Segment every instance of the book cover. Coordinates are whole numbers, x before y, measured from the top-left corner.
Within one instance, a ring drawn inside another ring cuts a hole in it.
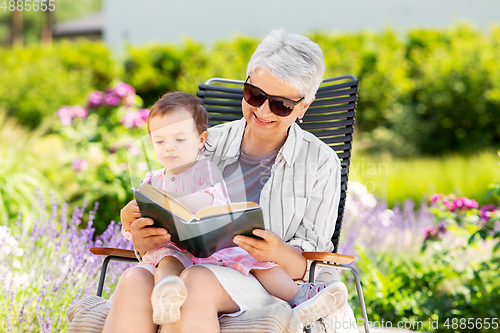
[[[171,235],[171,241],[191,253],[196,257],[205,258],[218,251],[225,248],[237,246],[233,241],[234,235],[244,235],[259,238],[251,233],[253,229],[264,229],[264,223],[261,207],[254,203],[241,203],[231,204],[224,207],[213,206],[207,211],[213,214],[194,218],[189,221],[186,221],[171,212],[169,201],[165,196],[162,203],[158,198],[152,199],[139,189],[134,191],[134,195],[139,207],[142,216],[152,218],[154,221],[153,227],[161,227],[166,229]],[[236,210],[231,208],[236,206]]]

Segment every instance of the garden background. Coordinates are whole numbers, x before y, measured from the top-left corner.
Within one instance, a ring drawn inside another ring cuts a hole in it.
[[[355,266],[360,271],[370,320],[423,322],[422,331],[465,332],[461,318],[481,319],[481,331],[488,332],[483,318],[500,318],[499,230],[500,124],[500,28],[494,25],[486,33],[467,25],[456,25],[445,30],[413,29],[400,36],[390,29],[380,32],[337,33],[315,32],[307,35],[324,49],[327,77],[349,73],[358,76],[360,87],[348,200],[339,252],[356,256]],[[243,79],[247,63],[260,40],[250,36],[237,36],[208,46],[186,38],[182,44],[131,46],[118,58],[101,42],[61,42],[48,45],[30,44],[23,47],[4,47],[0,49],[0,199],[0,269],[2,273],[0,308],[0,330],[18,332],[31,331],[60,332],[68,326],[65,311],[74,299],[95,292],[101,259],[90,256],[87,248],[94,245],[131,248],[119,233],[119,211],[132,197],[127,169],[127,153],[131,143],[146,134],[145,119],[149,107],[165,92],[177,90],[195,93],[198,84],[211,77]],[[115,264],[109,276],[104,296],[108,297],[125,265]],[[350,303],[360,317],[352,281],[345,276],[351,295]],[[429,327],[429,320],[439,319],[439,328]]]

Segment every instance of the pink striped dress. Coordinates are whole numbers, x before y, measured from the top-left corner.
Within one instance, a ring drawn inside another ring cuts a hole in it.
[[[211,194],[214,199],[212,205],[216,205],[229,203],[226,186],[220,171],[213,163],[206,159],[202,159],[196,163],[189,169],[175,176],[165,176],[165,168],[152,171],[147,173],[143,181],[149,183],[154,187],[162,190],[166,192],[181,192],[188,193],[205,192]],[[168,243],[148,252],[143,256],[141,265],[152,265],[156,267],[161,259],[167,256],[175,256],[186,268],[195,264],[213,264],[232,268],[247,276],[252,269],[269,269],[278,265],[276,263],[259,261],[253,257],[246,251],[239,247],[226,248],[215,253],[211,256],[206,258],[198,258],[171,242]],[[132,240],[132,235],[130,231],[122,228],[122,233],[128,240]]]

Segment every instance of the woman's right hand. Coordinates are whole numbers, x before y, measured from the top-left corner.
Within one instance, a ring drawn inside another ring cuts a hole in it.
[[[147,227],[154,223],[152,219],[148,218],[141,217],[133,222],[131,226],[132,238],[134,247],[139,253],[142,256],[148,251],[152,250],[159,246],[164,244],[170,241],[171,235],[163,228],[153,228]]]

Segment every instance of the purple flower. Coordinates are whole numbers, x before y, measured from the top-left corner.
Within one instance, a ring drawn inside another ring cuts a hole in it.
[[[71,162],[71,167],[78,173],[82,171],[88,167],[88,163],[87,160],[81,158],[77,158]]]
[[[492,215],[495,215],[497,210],[496,210],[494,205],[492,204],[487,204],[489,205],[485,205],[480,208],[479,213],[480,220],[488,221]]]
[[[96,91],[91,92],[88,96],[88,107],[92,109],[95,108],[96,108],[102,105],[104,101],[104,93],[101,91],[96,90]]]
[[[61,120],[61,124],[65,126],[68,126],[72,124],[73,119],[73,115],[72,108],[68,106],[62,106],[57,112],[57,117]]]
[[[119,105],[121,101],[120,97],[115,94],[115,93],[111,91],[107,91],[104,97],[104,101],[106,105],[111,106],[115,106]]]
[[[130,85],[120,81],[112,88],[112,92],[118,96],[122,98],[130,95],[134,95],[135,93],[135,89]]]

